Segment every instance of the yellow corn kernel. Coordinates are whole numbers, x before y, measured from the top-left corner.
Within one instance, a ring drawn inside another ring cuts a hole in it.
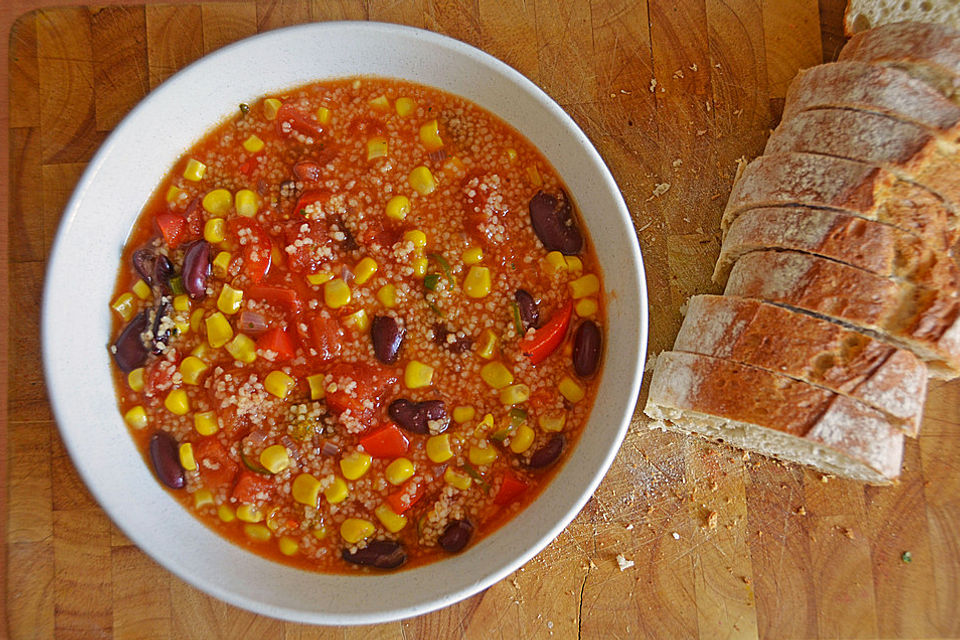
[[[365,257],[358,262],[353,271],[354,273],[354,282],[359,285],[365,284],[378,270],[378,265],[375,260],[369,257]]]
[[[474,431],[474,435],[478,438],[484,437],[485,433],[491,429],[494,425],[494,419],[491,413],[487,413],[477,425]]]
[[[414,475],[415,471],[414,465],[409,459],[401,457],[396,459],[388,465],[384,472],[386,479],[393,485],[398,486],[402,484],[407,480]]]
[[[213,260],[212,264],[213,272],[217,277],[222,278],[227,275],[232,257],[231,253],[226,251],[220,251]]]
[[[385,95],[381,95],[371,100],[367,103],[374,109],[380,111],[386,111],[390,108],[389,101]]]
[[[514,377],[511,371],[500,361],[494,361],[486,364],[481,370],[481,378],[491,387],[495,389],[501,389],[513,383]]]
[[[340,463],[341,471],[346,479],[351,480],[355,480],[363,476],[369,470],[372,459],[370,455],[359,451],[355,451],[341,458]]]
[[[275,98],[269,98],[264,100],[263,107],[264,115],[267,120],[274,120],[277,116],[278,111],[282,105],[281,101]]]
[[[576,403],[583,399],[585,395],[585,390],[576,382],[567,375],[558,382],[558,389],[565,398],[572,403]]]
[[[190,409],[189,400],[185,391],[181,389],[174,389],[169,392],[165,399],[164,404],[169,411],[177,415],[185,415]]]
[[[411,113],[412,113],[415,108],[415,103],[411,98],[405,97],[400,97],[395,102],[395,109],[398,116],[405,117]]]
[[[174,202],[184,191],[175,185],[171,185],[168,189],[166,195],[166,202],[170,203]]]
[[[364,519],[354,518],[348,518],[342,523],[340,531],[342,538],[349,543],[354,544],[359,542],[367,538],[373,534],[375,530],[374,524]]]
[[[486,296],[490,293],[492,284],[491,281],[490,269],[482,266],[475,265],[470,267],[470,269],[464,281],[463,288],[464,292],[471,298],[482,298]]]
[[[516,405],[527,401],[530,396],[530,388],[524,384],[515,384],[505,387],[500,390],[500,401],[505,405]]]
[[[403,236],[403,240],[411,242],[415,248],[420,249],[424,248],[427,243],[427,236],[423,231],[416,229],[406,231]]]
[[[215,434],[219,429],[219,424],[217,414],[213,411],[194,413],[194,428],[200,435],[207,436]]]
[[[375,509],[375,514],[383,526],[391,533],[396,533],[403,529],[407,524],[407,520],[405,516],[397,514],[386,504],[382,504]]]
[[[564,427],[566,418],[565,414],[552,415],[554,416],[546,415],[541,415],[538,419],[538,423],[541,428],[546,431],[557,432],[562,431]]]
[[[230,315],[237,313],[241,308],[243,300],[243,291],[235,289],[228,284],[224,284],[219,295],[217,302],[217,308],[225,314]]]
[[[261,453],[259,457],[260,464],[266,469],[274,474],[281,472],[290,465],[290,460],[286,448],[282,445],[278,444],[266,447]]]
[[[531,185],[537,187],[542,186],[543,182],[539,172],[536,166],[528,166],[526,169],[527,176],[529,181]]]
[[[468,406],[458,406],[454,408],[452,416],[455,422],[462,424],[472,420],[475,416],[475,407],[467,405]]]
[[[196,347],[189,354],[200,359],[205,362],[211,359],[215,354],[214,349],[210,347],[207,343],[198,343]]]
[[[190,311],[191,304],[189,296],[186,294],[181,294],[174,297],[173,302],[173,306],[175,311],[180,312],[186,312]]]
[[[421,165],[412,170],[408,177],[408,181],[411,187],[421,195],[427,195],[433,192],[437,186],[436,180],[430,171],[426,166]]]
[[[406,365],[404,373],[404,384],[409,389],[415,389],[430,386],[435,368],[416,360],[412,360]]]
[[[215,244],[223,242],[225,235],[225,220],[221,217],[215,217],[208,220],[207,221],[204,226],[203,235],[205,240],[210,243]]]
[[[599,280],[597,276],[593,274],[587,274],[579,278],[568,283],[571,294],[574,299],[578,299],[597,294],[599,290]]]
[[[433,151],[443,147],[444,144],[439,134],[439,127],[437,119],[433,119],[420,127],[419,132],[419,138],[424,147],[429,151]]]
[[[470,463],[476,466],[485,466],[495,461],[498,456],[496,448],[487,443],[487,446],[483,447],[473,445],[470,447],[468,456]]]
[[[212,348],[219,348],[226,344],[233,336],[233,330],[229,322],[223,314],[219,312],[215,312],[209,316],[205,320],[208,342]]]
[[[257,523],[263,520],[264,516],[261,510],[254,505],[248,504],[242,504],[236,508],[236,514],[237,518],[244,522],[251,523]]]
[[[420,255],[413,258],[411,262],[411,266],[416,277],[423,278],[426,274],[428,266],[428,260],[424,255]]]
[[[348,327],[352,327],[358,332],[365,332],[369,329],[371,321],[365,310],[361,309],[344,317],[344,324]]]
[[[483,258],[483,251],[481,247],[477,246],[466,249],[462,254],[462,260],[465,265],[473,265],[479,263]]]
[[[144,367],[139,367],[129,372],[127,378],[128,384],[133,391],[140,392],[144,387]]]
[[[426,452],[428,457],[431,461],[439,464],[448,460],[454,455],[450,445],[450,439],[448,434],[433,435],[426,441]]]
[[[252,540],[258,542],[268,542],[272,536],[270,529],[261,524],[245,524],[243,528],[245,535]]]
[[[312,533],[316,539],[322,540],[326,538],[329,532],[325,526],[322,525],[314,529]]]
[[[344,306],[350,302],[352,296],[350,288],[341,278],[336,278],[325,283],[324,288],[324,300],[327,306],[333,309],[336,309]]]
[[[575,310],[578,316],[583,317],[593,317],[598,311],[598,302],[593,298],[582,298],[575,303]]]
[[[479,356],[485,359],[491,359],[496,353],[498,340],[496,335],[492,330],[488,328],[481,333],[478,343],[478,348],[477,352]]]
[[[472,484],[472,478],[468,475],[455,471],[452,466],[448,466],[444,473],[444,481],[448,484],[458,489],[463,490],[469,489]]]
[[[519,454],[525,452],[531,445],[534,439],[535,434],[534,430],[524,423],[518,427],[516,433],[511,437],[510,448],[512,452]]]
[[[178,335],[184,335],[190,331],[190,326],[189,322],[176,322],[175,320],[174,325]]]
[[[225,216],[229,211],[233,200],[233,196],[228,189],[218,188],[211,191],[205,194],[202,200],[202,205],[205,211],[216,216]]]
[[[254,134],[252,134],[241,144],[248,153],[255,154],[264,148],[264,141]]]
[[[194,508],[199,509],[208,506],[214,505],[214,498],[211,492],[207,489],[200,489],[194,493]]]
[[[308,473],[300,473],[294,480],[292,484],[291,491],[294,500],[300,503],[314,508],[318,506],[319,495],[321,490],[321,483],[312,475]]]
[[[321,273],[308,274],[306,277],[307,281],[312,285],[319,285],[324,284],[332,280],[334,276],[329,272],[319,272]]]
[[[142,279],[138,279],[136,283],[132,287],[132,292],[138,296],[141,299],[145,300],[151,296],[152,292],[149,285],[144,281]]]
[[[323,374],[315,374],[307,377],[307,381],[309,386],[312,400],[317,400],[325,398],[326,388],[326,376]]]
[[[241,333],[235,336],[225,347],[227,351],[235,360],[250,364],[254,362],[257,358],[256,349],[256,344],[251,338]]]
[[[338,504],[348,497],[349,491],[346,483],[341,477],[335,477],[334,482],[324,489],[324,495],[327,501],[331,504]]]
[[[583,269],[583,264],[580,258],[576,256],[564,256],[564,258],[566,263],[567,271],[575,275],[579,275]]]
[[[207,167],[203,163],[191,158],[188,162],[183,173],[183,177],[189,181],[198,182],[204,177]]]
[[[541,260],[541,267],[543,271],[549,274],[554,274],[567,271],[567,263],[564,255],[558,251],[551,251]]]
[[[263,383],[266,390],[273,395],[283,400],[297,383],[293,378],[282,371],[276,370],[269,373],[265,378]]]
[[[393,308],[397,305],[396,288],[393,284],[386,284],[378,290],[376,295],[381,304],[388,308]]]
[[[180,463],[185,470],[191,471],[197,469],[197,464],[194,457],[193,448],[191,443],[187,442],[181,444],[178,450]]]
[[[405,196],[399,195],[391,198],[387,203],[385,210],[387,217],[396,220],[404,220],[409,213],[411,208],[409,199]]]
[[[180,365],[179,369],[185,384],[198,385],[202,374],[208,369],[208,365],[199,358],[191,355],[183,359]]]
[[[506,149],[506,153],[508,161],[512,163],[517,160],[518,154],[515,148],[510,148]]]
[[[225,505],[220,505],[218,508],[218,516],[222,521],[227,523],[232,522],[236,519],[235,512],[229,506]]]
[[[132,293],[126,292],[116,298],[116,300],[111,304],[111,308],[126,322],[132,318],[135,312],[134,301],[135,299]]]
[[[317,122],[321,125],[325,125],[330,122],[331,114],[331,110],[324,106],[319,106],[316,111],[315,114]]]
[[[386,157],[388,154],[388,142],[385,138],[377,136],[370,139],[367,143],[367,160],[370,160],[382,157]]]
[[[235,196],[235,207],[238,214],[245,217],[251,218],[255,216],[258,212],[260,204],[260,198],[255,192],[248,189],[240,189]]]
[[[143,429],[148,423],[148,419],[144,407],[140,405],[137,405],[128,410],[124,415],[125,422],[130,426],[137,429]]]
[[[287,536],[282,536],[278,541],[278,546],[281,553],[287,556],[294,556],[299,550],[298,542],[294,538]]]

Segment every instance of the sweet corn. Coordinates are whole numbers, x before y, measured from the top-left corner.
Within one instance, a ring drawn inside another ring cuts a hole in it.
[[[524,423],[518,427],[516,432],[511,439],[510,446],[511,451],[518,454],[525,452],[531,445],[534,439],[535,434],[534,430]]]
[[[378,270],[378,265],[375,260],[369,257],[365,257],[358,262],[353,271],[354,273],[354,282],[359,285],[365,284]]]
[[[388,156],[388,142],[385,138],[377,136],[370,139],[367,143],[367,161],[374,159]]]
[[[361,309],[344,317],[344,324],[349,327],[353,327],[358,332],[366,332],[370,326],[370,319],[365,310]]]
[[[404,117],[412,113],[415,107],[415,103],[411,98],[405,97],[400,97],[395,102],[395,108],[397,115]]]
[[[580,258],[576,256],[564,256],[566,264],[567,271],[575,275],[579,275],[583,269],[583,264]]]
[[[281,101],[275,98],[269,98],[264,100],[263,107],[264,115],[267,120],[275,120],[278,111],[282,105]]]
[[[140,367],[129,372],[127,378],[128,384],[133,391],[140,392],[144,387],[144,367]]]
[[[503,388],[500,392],[500,401],[505,405],[515,405],[520,404],[528,400],[530,396],[530,388],[524,384],[515,384]]]
[[[567,375],[558,382],[558,389],[565,398],[572,403],[576,403],[583,399],[585,395],[585,390],[576,382]]]
[[[290,466],[290,459],[286,449],[283,445],[278,444],[266,447],[261,453],[259,457],[260,464],[266,469],[274,474],[279,473]]]
[[[324,300],[327,306],[333,309],[342,307],[349,303],[352,297],[350,288],[341,278],[336,278],[325,283],[324,288]]]
[[[372,99],[367,103],[376,110],[381,111],[386,111],[390,108],[389,101],[385,95],[382,95]]]
[[[527,177],[531,185],[537,187],[542,186],[543,182],[539,172],[536,166],[530,166],[526,168]]]
[[[301,473],[294,479],[291,489],[291,494],[295,501],[316,508],[318,505],[319,496],[321,489],[321,483],[312,475],[308,473]]]
[[[481,368],[481,378],[491,387],[495,389],[501,389],[513,383],[514,377],[511,371],[500,361],[494,361],[488,363]]]
[[[266,390],[273,395],[283,400],[297,383],[293,378],[282,371],[276,370],[269,373],[265,378],[263,383]]]
[[[264,141],[254,134],[252,134],[241,144],[248,153],[255,154],[264,148]]]
[[[469,489],[472,484],[472,478],[468,475],[455,471],[452,466],[448,466],[444,473],[444,481],[448,484],[458,489],[463,490]]]
[[[565,423],[566,417],[564,414],[552,415],[554,416],[546,415],[541,415],[538,419],[539,426],[546,431],[558,432],[563,430]]]
[[[194,428],[200,435],[207,436],[215,434],[219,429],[217,414],[213,411],[194,413]]]
[[[593,298],[582,298],[575,303],[575,310],[578,316],[583,317],[593,317],[598,311],[598,302]]]
[[[331,114],[331,110],[325,106],[321,106],[317,108],[315,113],[317,122],[321,125],[325,125],[330,122]]]
[[[255,505],[247,504],[242,504],[236,508],[236,517],[244,522],[251,523],[257,523],[262,521],[264,517],[263,513]]]
[[[218,517],[224,522],[228,523],[233,522],[236,518],[235,512],[227,505],[219,505],[217,513]]]
[[[225,220],[221,216],[208,219],[204,226],[203,234],[206,241],[213,244],[217,244],[221,242],[225,239]]]
[[[409,459],[401,457],[396,459],[388,465],[384,472],[387,480],[393,485],[398,486],[402,484],[416,473],[413,463]]]
[[[359,451],[355,451],[341,458],[340,463],[341,471],[346,479],[351,480],[355,480],[363,476],[370,468],[372,457],[365,453]]]
[[[175,311],[183,313],[190,311],[191,304],[189,296],[186,294],[181,294],[175,296],[173,300],[173,306]]]
[[[175,321],[174,326],[176,330],[178,335],[184,335],[190,331],[190,326],[189,322],[183,322]]]
[[[541,267],[543,271],[549,274],[554,274],[567,271],[567,263],[564,255],[558,251],[551,251],[541,260]]]
[[[208,365],[199,358],[191,355],[185,358],[181,363],[179,369],[185,384],[198,385],[201,377],[208,368]]]
[[[205,319],[208,343],[214,348],[221,347],[231,340],[233,336],[233,330],[229,322],[223,314],[219,312],[215,312]]]
[[[225,251],[220,251],[215,257],[212,263],[213,274],[220,278],[224,278],[227,274],[232,258],[232,253]]]
[[[349,543],[355,544],[367,538],[373,534],[375,530],[374,524],[366,520],[357,518],[348,518],[342,523],[340,531],[342,538]]]
[[[211,191],[205,194],[202,200],[202,205],[205,211],[216,216],[225,216],[229,211],[233,200],[233,196],[228,189],[218,188]]]
[[[126,322],[131,320],[135,312],[135,299],[132,293],[126,292],[116,298],[110,307]]]
[[[387,217],[396,220],[404,220],[409,213],[411,208],[409,199],[405,196],[399,195],[391,198],[386,204],[385,211]]]
[[[257,358],[256,349],[256,344],[251,338],[241,333],[235,336],[230,342],[225,345],[226,350],[235,360],[250,364],[254,362]]]
[[[194,456],[192,444],[188,442],[181,444],[178,450],[179,458],[181,466],[186,470],[191,471],[197,469],[197,464]]]
[[[448,460],[454,455],[450,445],[450,439],[448,434],[441,434],[432,436],[426,441],[426,452],[428,457],[431,461],[439,464]]]
[[[327,501],[331,504],[338,504],[348,497],[349,491],[346,483],[341,477],[335,477],[334,482],[324,489],[324,495]]]
[[[204,361],[210,360],[214,353],[214,349],[205,343],[198,343],[190,353],[190,355],[194,356]]]
[[[496,335],[492,330],[488,328],[481,333],[478,343],[478,348],[477,352],[479,356],[485,359],[491,359],[496,353],[498,340]]]
[[[325,398],[326,388],[326,376],[323,374],[315,374],[307,377],[307,381],[309,386],[312,400],[317,400]]]
[[[478,438],[482,438],[494,425],[494,419],[491,413],[487,413],[477,425],[474,431],[474,435]]]
[[[428,260],[424,255],[420,255],[413,258],[411,262],[411,266],[416,277],[423,278],[426,274],[428,266]]]
[[[240,189],[235,196],[235,207],[238,214],[245,217],[251,218],[255,216],[258,212],[260,204],[260,197],[255,192],[248,189]]]
[[[243,291],[232,287],[228,284],[224,284],[219,295],[217,302],[217,308],[225,314],[232,315],[238,312],[241,308],[243,300]]]
[[[184,390],[180,389],[174,389],[169,392],[165,399],[164,404],[167,409],[176,415],[184,415],[189,412],[190,408],[188,396]]]
[[[278,548],[283,555],[292,556],[296,554],[299,550],[298,542],[294,538],[287,536],[282,536],[278,541]]]
[[[203,163],[191,158],[187,164],[182,175],[187,180],[195,182],[199,182],[204,177],[207,167]]]
[[[485,466],[490,464],[496,460],[498,456],[496,448],[487,443],[487,446],[483,447],[473,445],[470,447],[468,456],[470,463],[476,466]]]
[[[511,147],[506,149],[506,155],[509,162],[512,163],[517,159],[518,155],[517,150]]]
[[[329,532],[325,526],[321,525],[312,532],[315,538],[322,540],[326,538]]]
[[[429,151],[433,151],[441,148],[444,144],[439,134],[439,127],[437,119],[433,119],[420,127],[419,132],[419,138],[424,147]]]
[[[403,240],[411,242],[416,249],[423,249],[427,243],[427,236],[423,231],[416,229],[406,231],[403,235]]]
[[[415,389],[430,386],[435,368],[416,360],[412,360],[406,365],[404,373],[404,384],[409,389]]]
[[[134,294],[141,299],[145,300],[151,296],[152,292],[149,285],[144,281],[142,279],[138,279],[136,283],[132,286],[132,290]]]
[[[476,412],[474,406],[458,406],[454,408],[452,416],[455,422],[462,424],[467,422],[473,419]]]
[[[319,272],[321,273],[308,274],[306,278],[309,284],[314,285],[319,285],[324,284],[332,280],[334,276],[329,272]]]
[[[214,498],[211,492],[207,489],[200,489],[194,493],[194,508],[199,509],[208,506],[214,505]]]
[[[175,185],[171,185],[168,189],[166,195],[166,202],[170,203],[174,202],[184,191]]]
[[[464,292],[471,298],[482,298],[486,296],[490,293],[492,284],[491,281],[490,269],[482,266],[472,265],[464,281],[463,288]]]
[[[437,186],[436,180],[430,171],[426,166],[421,165],[412,170],[408,177],[408,181],[411,187],[421,195],[427,195],[433,192]]]
[[[405,516],[397,514],[386,504],[382,504],[375,509],[375,514],[383,526],[391,533],[396,533],[403,529],[407,524],[407,520]]]
[[[568,283],[571,294],[574,299],[578,299],[597,294],[599,290],[599,280],[597,276],[593,274],[587,274],[579,278]]]
[[[379,302],[388,308],[393,308],[397,305],[396,288],[393,284],[386,284],[378,290],[376,295]]]
[[[261,524],[245,524],[243,529],[246,536],[252,540],[258,542],[267,542],[272,536],[270,530],[265,526]]]
[[[473,265],[479,263],[483,258],[483,251],[481,247],[475,246],[467,249],[463,252],[461,257],[464,264],[469,265]]]
[[[130,426],[137,429],[141,429],[148,425],[148,419],[144,407],[140,405],[137,405],[128,410],[124,415],[125,422]]]

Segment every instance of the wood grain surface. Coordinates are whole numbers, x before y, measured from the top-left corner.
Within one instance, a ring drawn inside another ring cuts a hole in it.
[[[473,44],[510,64],[543,88],[573,116],[603,155],[625,195],[645,257],[650,295],[650,353],[670,348],[681,321],[680,307],[691,294],[717,291],[709,279],[719,248],[719,220],[739,158],[756,156],[779,116],[786,87],[797,70],[837,56],[843,0],[597,0],[586,2],[539,0],[452,0],[354,3],[301,0],[62,7],[28,12],[12,22],[8,51],[9,112],[3,124],[10,169],[3,184],[9,297],[2,298],[3,321],[9,321],[6,429],[0,440],[0,482],[5,483],[6,625],[12,638],[283,638],[294,640],[337,638],[944,638],[960,636],[960,383],[932,384],[921,437],[907,444],[902,480],[890,488],[864,487],[691,438],[648,431],[638,411],[622,449],[594,498],[556,541],[520,570],[481,594],[430,615],[374,627],[344,628],[307,627],[254,615],[210,598],[162,569],[124,538],[88,494],[64,450],[48,406],[40,364],[38,321],[45,261],[66,199],[97,146],[132,106],[165,78],[195,59],[242,37],[289,24],[334,19],[380,20],[428,28]],[[621,571],[618,554],[636,564]]]

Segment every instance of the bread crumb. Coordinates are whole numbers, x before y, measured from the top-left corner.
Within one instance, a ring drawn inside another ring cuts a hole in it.
[[[805,507],[801,505],[796,511],[796,514],[801,516],[805,516],[806,512]]]
[[[672,536],[675,540],[679,540],[680,538],[680,536],[678,532],[672,532]]]
[[[751,585],[752,584],[752,580],[748,577],[745,576],[741,578],[743,582],[747,585]]]
[[[650,84],[649,87],[649,91],[654,94],[657,85],[657,81],[655,78],[651,78]]]
[[[698,67],[696,63],[693,63],[689,68],[694,72],[698,71]]]
[[[651,197],[646,200],[650,201],[662,195],[668,191],[671,187],[670,183],[657,183],[653,189]]]
[[[635,562],[626,558],[621,554],[619,554],[615,557],[621,572],[627,569],[635,566]]]
[[[679,157],[672,162],[672,166],[676,168],[676,167],[680,167],[682,165],[682,161]]]
[[[706,524],[708,529],[713,530],[717,528],[718,522],[718,513],[715,511],[711,511],[707,517]]]

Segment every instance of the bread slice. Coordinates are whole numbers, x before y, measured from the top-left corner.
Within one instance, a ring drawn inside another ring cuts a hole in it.
[[[954,214],[938,196],[917,184],[901,179],[879,167],[835,157],[806,153],[791,152],[762,156],[749,163],[734,185],[722,218],[722,227],[725,232],[741,212],[751,209],[791,205],[802,205],[847,211],[864,218],[885,222],[913,234],[929,243],[932,248],[947,251],[957,239],[957,222]]]
[[[724,294],[759,299],[821,315],[873,333],[897,346],[910,350],[929,365],[931,376],[950,379],[960,375],[960,298],[956,291],[942,291],[914,286],[879,276],[860,269],[808,254],[794,252],[759,251],[743,255],[732,268]]]
[[[734,263],[744,254],[764,249],[791,250],[818,255],[884,276],[931,288],[956,289],[960,286],[960,273],[954,260],[946,253],[934,251],[915,236],[893,226],[839,211],[798,207],[755,208],[739,214],[727,230],[716,265],[713,280],[719,284],[724,284]]]
[[[752,366],[804,381],[854,399],[885,413],[907,436],[916,436],[921,422],[927,381],[927,367],[911,353],[824,319],[759,301],[729,296],[701,295],[690,299],[683,323],[674,345],[674,351],[697,353]]]
[[[923,186],[939,195],[956,210],[960,204],[960,156],[957,145],[937,136],[927,128],[881,114],[845,109],[828,108],[798,113],[782,121],[768,140],[764,153],[773,154],[795,151],[828,155],[880,166],[898,176]]]
[[[754,367],[698,354],[664,352],[658,357],[644,411],[654,422],[651,426],[686,433],[694,433],[766,455],[811,466],[824,472],[874,483],[886,483],[898,476],[902,458],[904,435],[882,413],[854,400],[809,384]]]

